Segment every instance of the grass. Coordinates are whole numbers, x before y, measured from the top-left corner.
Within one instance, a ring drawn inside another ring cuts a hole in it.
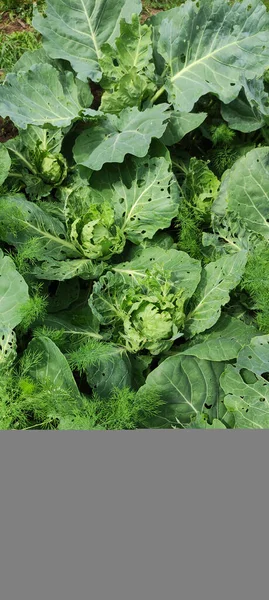
[[[151,10],[168,10],[177,6],[179,6],[185,1],[183,0],[144,0],[143,5],[144,11],[150,13]]]
[[[21,32],[16,32],[9,34],[0,34],[0,66],[3,71],[7,72],[11,71],[14,64],[18,61],[20,57],[25,51],[30,50],[34,50],[40,46],[40,43],[37,36],[34,32],[30,31],[23,31]]]
[[[40,37],[38,33],[34,31],[31,27],[33,4],[32,0],[0,0],[0,82],[4,77],[6,72],[11,71],[14,65],[19,59],[24,52],[28,50],[32,51],[40,46]],[[39,0],[37,3],[39,9],[44,8],[44,0]]]
[[[11,20],[14,19],[19,18],[29,24],[31,23],[32,16],[33,10],[33,0],[0,0],[0,13],[8,12]],[[44,8],[45,4],[45,0],[36,0],[36,3],[40,11]]]

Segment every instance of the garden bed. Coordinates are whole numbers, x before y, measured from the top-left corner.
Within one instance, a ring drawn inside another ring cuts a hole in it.
[[[166,4],[145,2],[142,14],[139,0],[85,0],[83,14],[77,1],[52,1],[31,21],[26,2],[22,2],[18,13],[3,14],[0,23],[6,44],[21,35],[13,55],[2,51],[5,80],[0,90],[0,429],[130,429],[143,428],[192,429],[269,428],[269,52],[269,15],[262,0],[223,3],[219,0]]]

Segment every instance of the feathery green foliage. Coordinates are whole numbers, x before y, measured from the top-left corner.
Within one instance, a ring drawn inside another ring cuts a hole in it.
[[[74,0],[40,2],[32,20],[36,31],[8,38],[9,55],[2,44],[3,70],[10,70],[0,87],[0,118],[11,119],[19,134],[0,145],[0,429],[15,430],[45,429],[62,430],[134,430],[138,428],[269,428],[268,392],[269,278],[269,83],[269,14],[261,0],[226,2],[219,0],[145,2],[142,18],[140,0],[85,0],[82,12]],[[18,4],[8,0],[15,17],[33,15],[29,2]],[[21,57],[22,43],[26,51]]]

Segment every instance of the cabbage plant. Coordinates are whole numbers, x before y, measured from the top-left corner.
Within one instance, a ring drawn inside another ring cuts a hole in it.
[[[269,14],[262,1],[187,0],[178,7],[141,19],[141,0],[84,0],[82,12],[80,0],[47,0],[45,13],[34,12],[33,26],[42,38],[42,47],[22,56],[0,86],[0,117],[12,120],[18,134],[0,145],[0,386],[0,428],[107,429],[148,427],[189,428],[269,428],[268,376],[269,292],[268,240],[269,232]]]

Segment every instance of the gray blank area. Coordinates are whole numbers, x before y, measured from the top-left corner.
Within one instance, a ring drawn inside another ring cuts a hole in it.
[[[268,576],[269,569],[268,504],[268,447],[267,432],[243,431],[142,431],[136,432],[1,432],[0,439],[1,465],[0,494],[1,519],[0,558],[0,600],[152,600],[242,600],[267,600],[269,595]]]

